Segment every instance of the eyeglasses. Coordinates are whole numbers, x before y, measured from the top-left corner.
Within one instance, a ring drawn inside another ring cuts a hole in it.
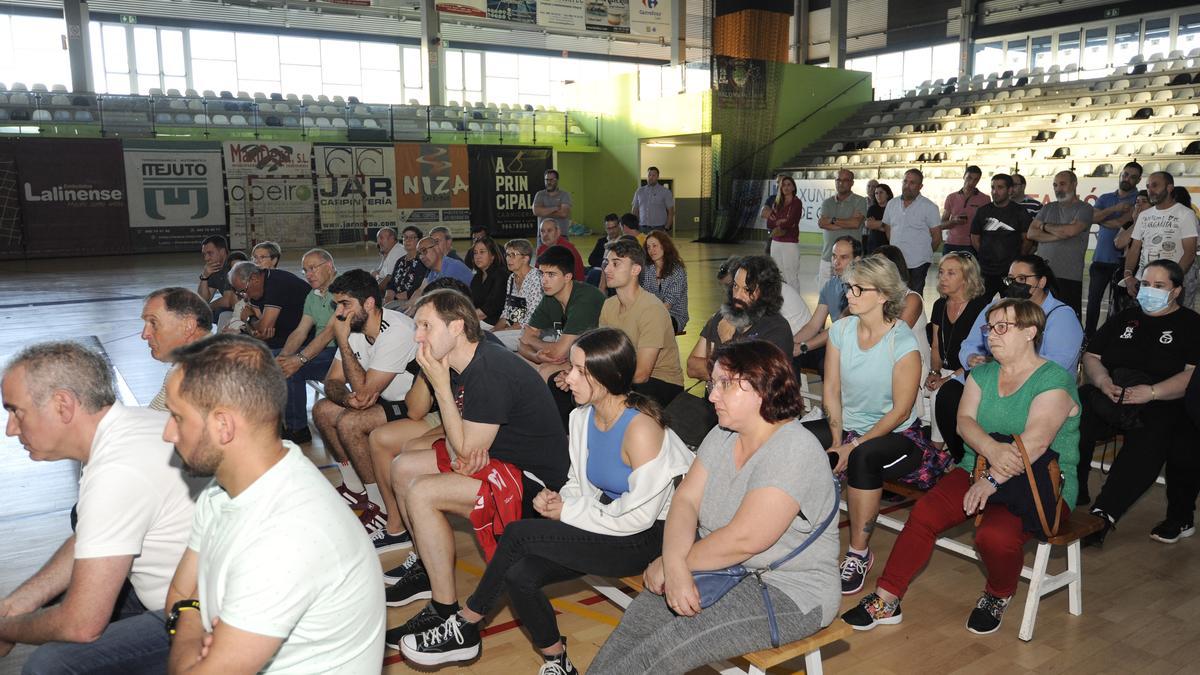
[[[1005,285],[1011,285],[1014,283],[1026,283],[1026,280],[1032,278],[1036,278],[1038,275],[1030,274],[1021,274],[1019,275],[1011,275],[1004,277],[1003,281]]]
[[[996,335],[1003,335],[1007,333],[1011,327],[1020,327],[1016,322],[1001,321],[993,324],[985,324],[980,327],[981,333],[986,336],[993,331]]]
[[[866,291],[879,291],[879,288],[870,287],[866,287],[856,284],[849,286],[849,290],[851,294],[855,297],[861,297],[862,293]]]
[[[718,378],[708,380],[706,384],[707,390],[711,392],[715,387],[720,389],[723,392],[727,391],[732,387],[740,387],[739,383],[743,381],[743,378],[731,377],[720,377]]]
[[[326,260],[319,263],[315,265],[306,267],[302,267],[302,271],[306,274],[314,273],[322,267],[330,262]]]

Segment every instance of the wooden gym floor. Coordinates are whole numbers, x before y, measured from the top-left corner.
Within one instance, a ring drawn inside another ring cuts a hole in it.
[[[855,635],[823,650],[826,669],[836,673],[995,672],[1134,672],[1173,673],[1198,672],[1193,660],[1200,649],[1200,635],[1190,618],[1200,583],[1200,565],[1196,565],[1197,538],[1169,546],[1150,541],[1148,533],[1166,509],[1163,488],[1157,485],[1132,509],[1102,549],[1084,549],[1084,615],[1069,616],[1065,590],[1043,600],[1033,642],[1025,643],[1016,638],[1026,586],[1023,582],[1001,631],[985,638],[968,633],[963,625],[983,585],[982,565],[938,549],[905,601],[905,622]],[[49,338],[96,336],[137,401],[147,403],[160,386],[166,368],[153,360],[140,336],[141,299],[149,290],[168,285],[194,286],[200,266],[199,253],[58,260],[0,262],[0,357],[7,357],[23,344]],[[15,439],[0,439],[0,597],[43,563],[68,531],[66,520],[75,489],[73,467],[31,464]],[[619,611],[581,582],[569,582],[549,588],[562,631],[569,638],[571,658],[584,670],[621,616]],[[698,244],[679,242],[689,273],[691,320],[679,345],[684,358],[723,296],[713,277],[726,255],[759,253],[762,244]],[[542,662],[507,606],[503,606],[489,621],[480,659],[447,672],[499,674],[535,672]],[[461,599],[470,594],[484,566],[465,520],[458,527],[458,587]],[[358,244],[332,250],[340,269],[373,265],[377,255]],[[866,586],[872,589],[896,537],[882,528],[872,538],[877,561]],[[388,650],[382,672],[391,674],[414,672],[396,652]],[[421,607],[421,602],[389,610],[389,626],[399,625]],[[0,675],[18,672],[26,650],[0,660]],[[816,272],[815,248],[806,251],[804,280]],[[306,449],[319,465],[328,461],[319,440]],[[298,251],[287,251],[284,268],[299,272]],[[796,660],[771,672],[801,672],[804,661]],[[812,306],[818,289],[810,281],[801,291]],[[383,556],[384,569],[401,562],[403,552]],[[1090,490],[1097,495],[1103,477],[1093,471]],[[970,542],[970,527],[957,529],[957,539]],[[927,310],[936,296],[931,282],[926,293]],[[1059,571],[1065,564],[1061,551],[1050,572]],[[904,516],[909,505],[884,505]],[[592,240],[576,241],[581,251],[590,251]],[[1032,544],[1027,549],[1027,563],[1032,562]],[[844,600],[844,610],[858,598]]]

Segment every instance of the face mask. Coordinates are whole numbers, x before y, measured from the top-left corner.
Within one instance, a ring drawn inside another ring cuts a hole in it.
[[[1005,287],[1003,295],[1007,298],[1022,299],[1031,299],[1031,287],[1028,283],[1014,282]]]
[[[1170,301],[1170,292],[1165,290],[1143,285],[1139,290],[1136,298],[1143,311],[1150,313],[1155,313],[1166,308]]]

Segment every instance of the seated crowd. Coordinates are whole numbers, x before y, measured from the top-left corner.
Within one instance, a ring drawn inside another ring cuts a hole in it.
[[[858,595],[877,559],[870,546],[888,480],[923,491],[871,591],[840,617],[859,631],[902,621],[901,603],[943,531],[975,517],[975,544],[987,578],[965,626],[976,635],[995,632],[1018,587],[1027,539],[1047,534],[1014,485],[1055,486],[1059,523],[1085,503],[1104,525],[1085,542],[1100,545],[1165,466],[1167,513],[1149,536],[1165,544],[1193,534],[1200,464],[1190,446],[1200,391],[1191,374],[1200,356],[1200,317],[1191,308],[1198,219],[1163,171],[1149,175],[1146,205],[1136,203],[1142,167],[1130,162],[1115,191],[1091,206],[1079,199],[1071,171],[1054,178],[1055,201],[1037,209],[1022,202],[1023,177],[997,174],[984,195],[976,166],[941,209],[920,194],[923,176],[910,170],[896,199],[887,184],[868,185],[869,200],[853,193],[854,173],[839,171],[836,191],[819,209],[823,243],[812,311],[801,296],[798,194],[789,176],[762,210],[772,238],[770,254],[729,258],[717,272],[725,300],[703,323],[694,348],[682,359],[676,337],[689,329],[688,271],[667,229],[639,232],[637,216],[611,214],[587,264],[560,228],[562,205],[542,205],[539,247],[519,238],[501,244],[480,232],[461,259],[447,227],[379,229],[377,267],[339,271],[331,252],[315,247],[299,257],[303,278],[281,268],[281,247],[262,241],[239,261],[221,236],[207,238],[198,288],[165,287],[146,296],[141,317],[152,358],[173,365],[147,410],[119,403],[106,357],[71,342],[47,342],[25,349],[4,367],[2,389],[9,427],[36,460],[78,459],[84,466],[70,537],[42,569],[0,602],[0,657],[17,643],[38,644],[23,672],[378,673],[387,648],[424,667],[472,660],[482,652],[482,626],[506,596],[544,660],[542,675],[577,674],[544,587],[586,575],[643,577],[644,587],[589,666],[594,673],[678,672],[810,636],[838,619],[841,596]],[[460,605],[453,516],[469,519],[487,567]],[[308,389],[320,391],[310,417],[341,480],[332,485],[298,447],[309,442]],[[1095,446],[1120,435],[1123,443],[1093,503],[1088,481]],[[715,595],[693,575],[738,565],[758,577]],[[1082,321],[1083,257],[1091,224],[1102,226],[1087,296],[1087,330]],[[401,625],[388,628],[385,607],[428,603]],[[850,526],[844,552],[834,525],[844,483]],[[939,296],[928,312],[921,292],[932,266]],[[383,571],[377,556],[407,550],[403,563]],[[701,397],[684,390],[685,375],[706,385]],[[820,376],[819,393],[802,390],[801,381]],[[1104,293],[1111,293],[1109,317],[1098,316]]]

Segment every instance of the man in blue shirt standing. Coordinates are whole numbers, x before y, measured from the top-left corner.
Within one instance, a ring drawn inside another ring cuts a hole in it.
[[[1093,335],[1098,325],[1102,301],[1105,291],[1110,285],[1114,275],[1123,262],[1123,254],[1114,246],[1115,239],[1120,230],[1134,223],[1134,207],[1137,195],[1137,188],[1144,169],[1137,161],[1131,161],[1124,166],[1121,172],[1117,190],[1100,196],[1094,204],[1093,223],[1101,225],[1089,272],[1085,333],[1088,338]]]

